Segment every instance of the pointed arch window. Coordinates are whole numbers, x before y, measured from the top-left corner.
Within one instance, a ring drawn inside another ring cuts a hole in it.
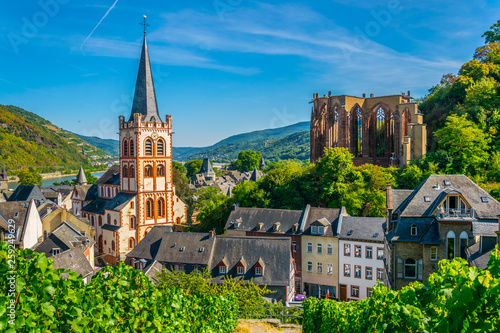
[[[123,144],[123,156],[128,156],[128,143],[127,139],[124,139]]]
[[[135,216],[131,216],[130,219],[130,229],[135,229],[136,227],[136,218]]]
[[[101,234],[98,238],[98,252],[101,253],[103,252],[103,237]]]
[[[453,231],[449,231],[447,235],[447,259],[450,260],[454,259],[455,257],[455,234]]]
[[[153,200],[151,199],[147,199],[146,202],[146,217],[148,218],[152,218],[153,216]]]
[[[101,228],[102,224],[102,216],[99,216],[98,220],[98,224]]]
[[[165,202],[163,198],[159,198],[157,204],[158,216],[160,217],[164,217],[165,215]]]
[[[339,145],[339,117],[338,108],[336,107],[333,114],[333,147],[338,147]]]
[[[123,177],[128,177],[128,168],[125,164],[125,166],[123,166]]]
[[[115,251],[115,241],[113,240],[112,239],[111,246],[112,251]]]
[[[111,216],[109,215],[107,215],[107,224],[111,224]]]
[[[151,165],[146,165],[145,167],[145,171],[144,176],[147,177],[153,177],[153,169]]]
[[[135,246],[135,239],[134,237],[130,237],[129,240],[129,249],[133,249]]]
[[[348,118],[349,128],[349,137],[348,139],[351,152],[355,157],[362,157],[362,139],[363,135],[362,134],[363,124],[362,113],[360,107],[356,106],[349,114],[349,120]]]
[[[152,156],[152,151],[153,143],[151,139],[149,138],[148,137],[145,141],[145,155],[148,156]]]
[[[465,251],[468,245],[468,236],[467,232],[463,231],[462,231],[460,235],[460,257],[467,260],[467,256],[466,251]]]
[[[164,149],[165,143],[163,139],[159,139],[157,142],[157,155],[164,155]]]
[[[134,152],[134,142],[132,138],[130,141],[130,156],[134,156],[135,155]]]
[[[386,126],[386,119],[385,110],[381,107],[379,107],[376,111],[375,115],[376,135],[376,157],[383,157],[385,156],[385,152],[386,146],[385,148]]]
[[[157,168],[157,176],[165,176],[165,167],[162,165],[158,165]]]
[[[129,173],[129,177],[131,178],[135,178],[135,168],[134,166],[130,166]]]

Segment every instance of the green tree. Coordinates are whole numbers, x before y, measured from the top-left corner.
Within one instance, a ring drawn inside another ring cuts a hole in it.
[[[249,181],[244,181],[236,186],[232,192],[233,196],[232,200],[236,203],[239,203],[243,207],[252,207],[263,208],[268,206],[269,202],[266,193],[263,189],[259,188],[259,184],[257,182]]]
[[[487,44],[495,42],[500,42],[500,20],[499,20],[491,26],[489,31],[486,31],[481,37],[485,37],[485,44]]]
[[[474,175],[480,172],[484,169],[484,165],[488,158],[488,152],[490,139],[488,135],[481,130],[478,126],[471,121],[467,119],[467,115],[458,116],[456,115],[450,115],[447,119],[444,127],[434,133],[438,140],[439,148],[448,152],[453,159],[453,167],[455,172]]]
[[[181,174],[186,175],[187,171],[186,167],[181,163],[179,162],[173,161],[172,168],[178,170]]]
[[[20,184],[25,185],[41,185],[42,183],[42,177],[39,173],[25,169],[22,169],[18,174],[18,176]]]
[[[249,150],[241,151],[238,156],[238,159],[230,165],[229,169],[233,170],[237,170],[241,172],[245,172],[254,170],[255,168],[259,169],[260,162],[262,158],[262,156],[260,152]]]
[[[193,177],[196,173],[198,173],[201,168],[203,161],[201,160],[192,160],[184,163],[184,167],[186,168],[186,177],[189,179]]]
[[[98,178],[92,175],[90,170],[85,170],[87,171],[84,171],[87,180],[87,184],[96,184],[98,179]]]

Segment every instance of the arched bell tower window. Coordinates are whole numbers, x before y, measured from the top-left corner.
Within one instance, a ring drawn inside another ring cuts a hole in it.
[[[157,176],[165,176],[165,167],[162,165],[158,165],[157,168]]]
[[[123,144],[123,156],[128,156],[128,143],[127,139],[124,139]]]
[[[159,139],[157,142],[157,155],[161,155],[160,156],[164,155],[164,148],[165,144],[163,140],[164,139]]]
[[[134,166],[130,166],[129,175],[130,178],[135,178],[135,168]]]
[[[124,166],[123,167],[123,177],[128,177],[128,169],[126,165]]]
[[[153,170],[151,165],[146,165],[145,168],[145,172],[144,176],[147,177],[153,177]]]
[[[159,198],[157,203],[158,215],[160,217],[164,217],[165,215],[165,202],[163,198]]]
[[[130,156],[134,156],[135,155],[134,152],[134,142],[132,138],[130,141]]]
[[[153,143],[151,139],[149,138],[148,137],[145,141],[145,155],[148,156],[152,156],[152,151]]]
[[[152,218],[153,216],[153,200],[151,199],[147,199],[146,202],[146,217],[148,218]]]

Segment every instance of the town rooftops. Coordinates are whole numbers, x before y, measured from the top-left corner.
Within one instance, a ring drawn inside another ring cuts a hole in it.
[[[385,221],[385,218],[373,217],[359,217],[343,216],[340,230],[339,239],[348,239],[364,241],[383,242],[384,240],[384,234],[382,226]]]
[[[295,224],[300,224],[303,211],[299,210],[272,209],[262,208],[250,208],[234,207],[234,208],[229,217],[225,226],[225,229],[235,229],[249,231],[256,231],[272,233],[291,234],[300,234],[300,228],[294,231],[292,226]],[[276,231],[275,223],[280,223],[279,227]],[[235,223],[237,219],[239,223]]]
[[[98,198],[84,207],[82,211],[90,213],[99,214],[104,214],[105,210],[121,211],[126,204],[137,195],[132,193],[119,192],[114,198],[110,199]]]
[[[19,185],[16,189],[12,194],[12,195],[6,200],[10,202],[15,201],[29,201],[33,199],[41,203],[45,202],[46,199],[42,192],[38,186],[39,185]]]
[[[154,226],[135,248],[128,253],[126,257],[137,259],[156,260],[161,263],[181,263],[190,264],[209,265],[215,240],[216,237],[209,238],[209,233],[198,233],[172,232],[170,227],[164,226]]]
[[[407,242],[414,242],[422,244],[437,245],[441,244],[439,225],[435,218],[431,217],[424,218],[401,218],[398,222],[397,226],[387,234],[388,241],[396,242],[400,241]],[[412,235],[412,227],[414,228]]]
[[[46,253],[47,257],[53,256],[52,249],[56,248],[60,249],[60,252],[64,252],[76,247],[80,247],[87,248],[94,243],[93,239],[86,235],[71,223],[65,221],[57,228],[36,248],[35,252],[42,252]]]
[[[97,187],[94,183],[94,185],[75,185],[74,190],[82,201],[91,201],[96,199],[97,197]]]
[[[414,189],[400,205],[396,207],[394,213],[400,214],[401,217],[425,217],[432,216],[433,212],[447,195],[445,194],[455,193],[460,194],[474,210],[474,216],[481,219],[496,218],[500,212],[500,203],[487,192],[464,175],[431,175]]]
[[[66,270],[70,270],[80,275],[85,278],[86,277],[93,275],[94,271],[92,267],[85,256],[82,247],[75,247],[65,252],[52,256],[53,261],[53,267],[56,269],[61,268]],[[62,274],[63,278],[67,278],[67,274]]]
[[[20,243],[23,237],[24,230],[27,219],[30,202],[22,202],[19,201],[15,202],[0,202],[0,226],[5,230],[9,229],[7,224],[10,219],[14,221],[16,232],[16,244]]]
[[[317,226],[321,225],[326,227],[322,236],[331,237],[337,236],[338,217],[340,213],[340,209],[327,208],[311,207],[308,205],[304,212],[305,221],[304,219],[301,226],[303,229],[303,234],[313,234],[311,226]]]
[[[118,165],[113,165],[98,179],[97,184],[114,185],[120,185],[120,166]]]

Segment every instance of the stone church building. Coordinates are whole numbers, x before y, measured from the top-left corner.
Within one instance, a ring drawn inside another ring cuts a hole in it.
[[[119,260],[124,260],[127,253],[134,248],[155,225],[169,225],[186,222],[186,205],[175,193],[172,175],[172,115],[167,115],[163,121],[158,111],[145,34],[131,113],[128,118],[119,116],[120,165],[111,167],[99,180],[91,192],[95,192],[97,198],[89,203],[82,204],[81,216],[88,219],[91,226],[96,229],[97,254],[110,264],[116,264]]]
[[[408,95],[405,94],[375,97],[372,93],[368,98],[364,93],[362,97],[343,95],[332,96],[330,91],[328,96],[319,97],[317,93],[313,94],[310,133],[310,161],[314,162],[322,156],[325,148],[338,147],[346,147],[354,156],[354,163],[358,165],[369,163],[386,167],[390,166],[401,167],[415,159],[419,159],[426,154],[427,134],[423,118],[408,91]]]

